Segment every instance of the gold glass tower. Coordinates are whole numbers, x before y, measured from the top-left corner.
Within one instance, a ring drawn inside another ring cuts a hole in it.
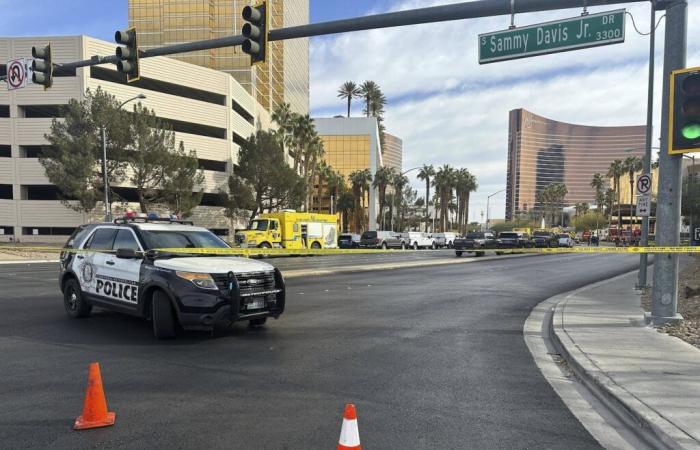
[[[191,63],[229,73],[269,111],[282,102],[288,102],[294,112],[307,114],[309,110],[309,48],[308,39],[271,42],[266,63],[251,68],[249,56],[238,47],[231,47],[179,54],[172,57]],[[254,0],[128,0],[129,25],[137,28],[140,49],[144,49],[199,40],[211,39],[240,34],[244,23],[241,13],[244,6],[254,4]],[[306,24],[309,19],[309,0],[268,0],[271,29]]]

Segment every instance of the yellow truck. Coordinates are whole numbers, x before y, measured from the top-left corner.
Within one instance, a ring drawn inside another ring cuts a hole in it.
[[[236,244],[241,247],[248,248],[258,247],[263,248],[310,249],[337,248],[338,232],[338,215],[298,212],[291,210],[277,212],[261,214],[251,222],[247,229],[238,231],[235,236]]]

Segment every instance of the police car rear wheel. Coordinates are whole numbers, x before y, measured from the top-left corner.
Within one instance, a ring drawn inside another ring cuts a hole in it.
[[[92,306],[83,297],[79,284],[75,279],[67,280],[64,290],[64,304],[66,311],[71,318],[77,318],[89,316],[92,308]]]
[[[175,337],[175,319],[170,300],[167,297],[162,291],[157,291],[153,293],[152,306],[152,319],[154,335],[158,339],[169,339]]]
[[[251,319],[249,322],[249,326],[252,328],[261,327],[266,323],[267,317],[262,317],[264,318]]]

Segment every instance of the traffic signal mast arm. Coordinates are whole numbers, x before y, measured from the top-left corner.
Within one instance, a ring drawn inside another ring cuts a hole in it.
[[[275,41],[332,34],[427,23],[458,20],[533,12],[575,8],[581,8],[582,0],[516,0],[511,11],[510,2],[502,0],[480,0],[467,2],[415,9],[305,25],[269,30],[268,41]],[[181,53],[242,45],[247,39],[243,34],[221,38],[178,44],[139,51],[139,59]],[[117,63],[118,59],[115,54],[108,56],[94,56],[87,60],[53,65],[66,69],[72,69],[109,63]],[[631,3],[647,2],[649,0],[586,0],[587,7]],[[667,1],[657,0],[657,9],[664,9],[668,5]]]

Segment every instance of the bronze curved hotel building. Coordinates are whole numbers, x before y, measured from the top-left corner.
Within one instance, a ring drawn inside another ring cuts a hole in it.
[[[540,210],[536,200],[537,194],[550,184],[565,183],[569,191],[565,199],[565,206],[571,206],[581,202],[595,204],[595,191],[590,185],[594,173],[605,174],[613,160],[635,155],[642,158],[644,154],[646,126],[622,126],[604,127],[579,125],[560,122],[542,117],[523,109],[510,110],[509,119],[509,141],[506,202],[506,220],[512,220],[516,215],[530,213],[533,209]]]

